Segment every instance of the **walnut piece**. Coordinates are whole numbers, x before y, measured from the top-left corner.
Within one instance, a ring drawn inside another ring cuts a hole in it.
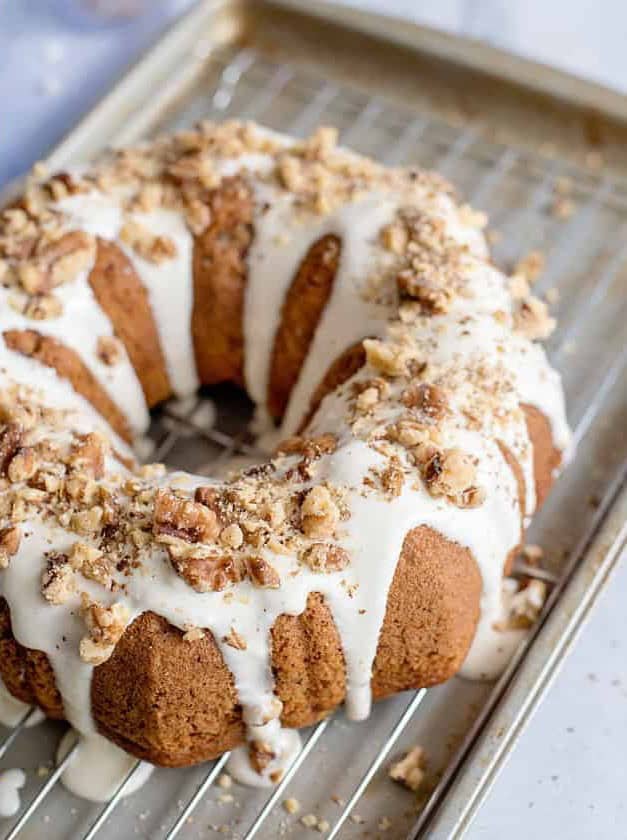
[[[304,534],[312,538],[318,538],[332,536],[339,520],[339,511],[327,487],[318,484],[308,492],[301,506],[301,527]]]
[[[72,469],[86,478],[100,479],[104,476],[105,466],[105,458],[107,447],[106,441],[97,433],[91,433],[79,437],[77,442],[74,445],[69,460],[69,464]]]
[[[530,296],[521,301],[514,315],[514,329],[531,340],[542,340],[548,338],[556,328],[556,320],[549,316],[547,304],[536,296]]]
[[[414,384],[405,389],[401,395],[401,401],[406,407],[415,409],[425,415],[428,419],[437,421],[442,419],[446,414],[448,410],[448,401],[446,392],[441,387],[425,383],[419,385]]]
[[[81,601],[81,615],[84,620],[89,634],[80,640],[79,651],[82,660],[88,664],[96,666],[108,660],[113,652],[116,644],[124,633],[130,617],[128,609],[121,602],[117,602],[108,607],[92,599],[82,592]]]
[[[68,561],[67,555],[54,553],[47,556],[47,563],[41,578],[41,592],[45,599],[53,605],[61,605],[67,602],[76,590],[74,572]]]
[[[249,746],[249,753],[250,763],[257,773],[261,774],[276,757],[276,755],[269,744],[258,740],[253,740]]]
[[[350,562],[350,556],[345,550],[336,545],[324,543],[315,543],[303,551],[299,557],[313,572],[332,572],[341,570],[347,567]]]
[[[363,341],[363,345],[366,355],[367,362],[377,370],[389,376],[393,377],[404,376],[407,372],[409,361],[413,358],[413,354],[408,346],[389,343],[376,339],[367,339]]]
[[[464,508],[472,508],[481,505],[485,499],[485,491],[481,488],[476,486],[476,465],[472,458],[461,450],[456,448],[441,451],[437,451],[420,466],[423,478],[431,495],[436,496],[444,496],[459,507]]]
[[[176,546],[168,545],[168,550],[173,565],[177,573],[194,589],[199,592],[220,591],[243,580],[247,574],[247,570],[241,558],[227,554],[212,555],[203,557],[193,557],[177,556]]]
[[[71,548],[68,555],[68,560],[71,566],[74,570],[79,572],[86,578],[94,581],[106,587],[110,587],[112,576],[112,564],[103,552],[83,542],[75,542]]]
[[[415,792],[419,790],[425,778],[425,757],[423,747],[416,746],[405,754],[402,759],[395,763],[390,767],[389,774],[390,778],[402,784],[406,787]]]
[[[218,538],[220,531],[220,527],[216,513],[203,504],[180,498],[176,496],[168,490],[159,490],[155,497],[153,531],[158,540],[163,542],[165,536],[176,537],[189,543],[212,542]]]
[[[17,526],[10,526],[0,529],[0,569],[4,569],[8,567],[11,559],[18,552],[21,539],[21,529]]]
[[[123,347],[120,341],[115,336],[102,336],[98,338],[96,351],[99,359],[107,366],[112,367],[116,365],[122,360],[123,354]]]
[[[37,456],[34,450],[30,447],[19,448],[9,463],[7,472],[9,480],[14,483],[29,481],[35,474],[39,468],[39,464]]]
[[[223,638],[223,642],[233,648],[242,651],[247,649],[247,641],[236,631],[234,627],[231,627],[229,633]]]
[[[263,588],[270,588],[275,589],[280,587],[281,580],[277,571],[270,563],[260,556],[249,557],[247,562],[249,575],[254,585]]]
[[[119,235],[121,240],[143,259],[156,264],[172,259],[177,256],[177,248],[175,242],[168,236],[152,234],[149,229],[138,222],[133,220],[128,220],[122,227]]]
[[[7,470],[11,461],[18,450],[23,436],[23,429],[21,425],[16,423],[8,423],[0,430],[0,475],[7,475]]]

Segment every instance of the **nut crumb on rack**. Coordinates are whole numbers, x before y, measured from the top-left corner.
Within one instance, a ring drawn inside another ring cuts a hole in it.
[[[283,806],[284,810],[293,815],[299,812],[301,807],[299,800],[292,798],[288,798],[283,801]]]
[[[410,750],[398,761],[391,765],[389,772],[389,777],[415,792],[419,790],[425,779],[425,756],[423,748],[418,745]]]
[[[216,783],[219,788],[226,789],[230,789],[233,784],[233,780],[230,774],[224,772],[219,775]]]

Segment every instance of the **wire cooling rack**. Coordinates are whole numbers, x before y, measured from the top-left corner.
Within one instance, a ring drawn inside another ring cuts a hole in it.
[[[578,451],[534,525],[532,536],[546,546],[546,561],[535,573],[553,588],[544,611],[560,608],[560,591],[625,477],[627,413],[627,189],[623,180],[593,171],[577,170],[563,162],[487,141],[475,125],[454,125],[414,112],[250,50],[226,49],[208,56],[200,79],[163,113],[154,107],[149,116],[140,111],[115,141],[186,126],[201,118],[248,118],[296,135],[305,135],[320,123],[333,123],[341,129],[341,142],[390,164],[415,163],[439,170],[453,181],[465,197],[490,213],[495,260],[507,269],[532,250],[542,253],[546,265],[536,285],[537,293],[547,295],[560,324],[546,347],[563,376]],[[72,798],[58,781],[73,755],[72,750],[57,768],[51,759],[64,725],[49,722],[29,729],[30,710],[0,745],[0,767],[23,766],[28,772],[21,811],[3,826],[5,839],[43,837],[148,837],[160,840],[227,835],[237,838],[303,836],[311,832],[299,819],[307,813],[316,816],[316,829],[327,838],[364,836],[402,837],[424,828],[510,679],[516,676],[525,646],[498,686],[472,685],[457,679],[433,689],[408,693],[378,704],[368,724],[347,724],[340,713],[305,732],[305,747],[278,786],[269,793],[216,786],[227,757],[202,767],[183,770],[157,770],[140,793],[123,798],[136,766],[107,804],[95,805]],[[220,388],[185,405],[166,405],[155,417],[151,432],[154,448],[151,459],[164,459],[170,466],[212,475],[225,469],[234,458],[255,459],[254,445],[245,430],[251,406],[231,388]],[[430,779],[420,803],[387,779],[386,767],[392,755],[418,741],[427,747]],[[281,806],[287,796],[300,800],[301,812],[291,817]]]

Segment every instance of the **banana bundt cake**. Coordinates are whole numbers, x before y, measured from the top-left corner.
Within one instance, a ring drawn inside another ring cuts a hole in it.
[[[207,760],[244,743],[257,774],[275,781],[290,743],[286,730],[313,723],[344,702],[350,718],[365,718],[373,698],[440,682],[457,673],[491,674],[505,646],[503,584],[529,518],[551,485],[569,438],[560,381],[537,342],[551,332],[553,321],[520,274],[509,279],[490,263],[480,214],[457,202],[445,180],[414,168],[390,169],[336,146],[333,129],[321,129],[305,141],[292,140],[247,123],[208,124],[140,146],[112,151],[93,165],[51,176],[35,171],[23,194],[0,217],[0,568],[0,674],[11,695],[71,724],[85,736],[96,732],[143,760],[172,767]],[[147,429],[150,408],[173,396],[186,397],[205,384],[241,384],[256,405],[256,428],[266,441],[280,440],[268,462],[219,481],[136,464],[130,445]]]

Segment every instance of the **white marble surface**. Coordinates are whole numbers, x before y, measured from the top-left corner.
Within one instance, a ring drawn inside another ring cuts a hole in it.
[[[627,836],[627,611],[624,604],[627,587],[627,564],[624,557],[611,578],[577,644],[522,737],[467,834],[469,840],[521,840],[553,838],[559,840],[621,840]]]

